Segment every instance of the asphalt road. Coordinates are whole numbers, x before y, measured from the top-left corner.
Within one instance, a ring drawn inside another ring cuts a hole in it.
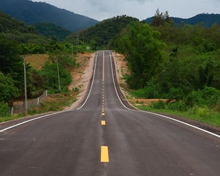
[[[220,138],[208,133],[165,117],[145,112],[128,109],[122,104],[117,95],[113,80],[112,67],[112,59],[110,51],[101,51],[97,53],[94,75],[94,79],[90,93],[86,102],[77,110],[68,111],[50,115],[16,126],[10,126],[12,122],[8,123],[0,124],[0,176],[195,176],[220,176]],[[19,123],[16,120],[13,124]]]

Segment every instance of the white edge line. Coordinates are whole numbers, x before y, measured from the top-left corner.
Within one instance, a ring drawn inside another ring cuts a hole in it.
[[[96,74],[96,70],[97,62],[98,52],[97,52],[95,60],[95,64],[93,77],[91,87],[90,85],[90,90],[88,95],[84,103],[78,108],[76,109],[79,110],[87,103],[85,102],[87,102],[92,90],[94,82],[94,79]]]
[[[196,126],[190,124],[176,119],[163,115],[147,111],[138,110],[139,112],[143,112],[148,114],[152,114],[158,116],[174,121],[185,125],[198,130],[203,132],[209,134],[218,138],[220,138],[220,135],[218,135],[212,132],[208,131]],[[117,95],[119,100],[124,107],[129,110],[134,111],[138,111],[136,110],[130,109],[125,106],[121,100],[118,94],[115,84],[115,80],[113,74],[112,62],[111,61],[112,76],[115,89]],[[113,57],[112,55],[111,60]]]
[[[39,116],[39,117],[28,120],[14,125],[12,126],[10,126],[1,130],[0,129],[0,133],[4,132],[11,129],[22,125],[36,120],[46,117],[57,114],[65,112],[66,111],[62,111],[58,112],[42,116]],[[96,71],[96,67],[97,59],[98,52],[95,59],[95,71],[93,77],[92,83],[89,94],[88,95],[86,100],[83,105],[79,108],[77,110],[81,109],[85,104],[87,101],[91,93],[92,87],[93,87],[94,79]]]
[[[58,112],[42,116],[39,116],[39,117],[28,120],[14,125],[12,126],[10,126],[1,130],[0,129],[0,133],[4,132],[11,129],[22,125],[36,120],[46,117],[57,114],[65,112],[66,111],[62,111]],[[88,95],[86,100],[83,105],[79,108],[77,110],[81,109],[85,104],[87,101],[91,93],[92,87],[93,87],[94,79],[96,71],[96,67],[97,59],[98,52],[95,59],[95,71],[94,73],[92,82],[89,94]]]
[[[61,112],[57,112],[50,114],[48,114],[43,116],[39,116],[39,117],[28,120],[14,125],[12,126],[10,126],[1,130],[0,129],[0,133],[4,132],[11,129],[22,125],[36,120],[46,117],[61,113],[66,112],[64,111],[59,111]]]
[[[112,77],[115,90],[115,91],[120,102],[124,107],[125,108],[128,110],[132,110],[130,109],[123,104],[125,103],[122,102],[120,97],[119,96],[118,92],[116,88],[115,81],[113,73],[113,68],[112,63],[113,57],[109,51],[109,54],[111,59],[111,63],[110,61],[111,65]],[[116,72],[116,74],[117,74],[117,73]]]
[[[149,114],[155,115],[158,116],[171,120],[185,125],[201,131],[207,133],[216,137],[220,138],[220,135],[214,133],[203,129],[199,127],[195,126],[185,122],[178,120],[174,118],[169,117],[164,115],[159,114],[147,111],[143,111],[141,110],[138,112],[143,112]]]

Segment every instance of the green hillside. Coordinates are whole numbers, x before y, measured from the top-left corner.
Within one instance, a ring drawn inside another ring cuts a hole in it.
[[[89,27],[94,25],[98,23],[99,22],[95,20],[84,16],[73,13],[63,9],[58,8],[49,4],[42,2],[34,2],[27,0],[1,0],[0,11],[1,11],[10,15],[11,16],[15,17],[15,18],[25,22],[26,24],[45,23],[53,23],[62,27],[70,31],[78,31]]]
[[[11,17],[4,13],[0,12],[0,32],[9,33],[16,33],[14,32],[21,33],[34,33],[34,34],[38,33],[35,29],[34,27],[30,26],[25,26],[24,22],[22,22]]]
[[[7,37],[10,40],[19,43],[32,43],[41,44],[49,42],[47,41],[49,40],[45,37],[39,34],[39,32],[32,26],[27,26],[22,22],[11,17],[4,13],[0,12],[0,35]]]
[[[71,35],[67,37],[67,40],[73,40],[77,34],[78,36],[79,34],[80,39],[84,41],[85,42],[89,42],[89,43],[94,46],[104,46],[108,44],[110,40],[114,38],[118,34],[120,33],[123,28],[133,21],[138,21],[138,19],[124,15],[123,16],[119,16],[108,19],[101,22],[87,29]]]
[[[57,25],[50,23],[37,23],[33,25],[36,29],[38,31],[42,34],[42,35],[47,36],[51,38],[53,38],[57,40],[62,41],[67,36],[70,34],[71,34],[71,32]]]

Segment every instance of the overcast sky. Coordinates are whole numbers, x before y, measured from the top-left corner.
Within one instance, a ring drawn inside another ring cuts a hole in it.
[[[220,14],[220,0],[31,0],[34,1],[40,1],[45,2],[50,4],[70,11],[82,15],[87,16],[100,21],[104,19],[111,18],[115,16],[121,15],[125,15],[135,17],[141,20],[145,19],[154,15],[157,9],[159,8],[160,12],[168,11],[170,17],[175,17],[188,18],[196,15],[200,13],[216,13]]]

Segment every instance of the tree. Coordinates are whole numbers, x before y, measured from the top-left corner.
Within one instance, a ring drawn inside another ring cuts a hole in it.
[[[165,44],[159,41],[159,33],[155,31],[147,24],[143,24],[139,22],[132,22],[119,36],[115,43],[116,49],[119,52],[121,52],[126,55],[126,59],[128,60],[129,65],[131,69],[131,75],[128,79],[129,85],[133,88],[141,88],[145,87],[152,78],[158,73],[160,64],[163,62],[162,53]]]
[[[161,12],[161,14],[158,8],[156,12],[156,13],[153,18],[152,23],[151,25],[154,26],[162,26],[166,23],[171,23],[172,21],[172,20],[169,16],[168,11],[167,11],[164,13]]]
[[[48,63],[42,68],[41,72],[41,76],[45,78],[44,79],[45,88],[52,90],[56,90],[57,91],[59,89],[58,78],[57,63],[50,64]],[[61,89],[66,86],[71,82],[71,76],[69,72],[64,69],[62,65],[59,64],[59,73],[60,77]]]
[[[93,38],[90,42],[90,47],[91,45],[92,50],[96,50],[97,44],[97,43]]]
[[[0,73],[0,101],[7,102],[10,107],[12,107],[14,98],[18,97],[19,93],[19,91],[15,86],[14,80],[7,76],[5,76],[1,71]]]
[[[0,49],[1,47],[0,54],[0,70],[1,72],[16,81],[14,82],[16,87],[21,88],[23,84],[23,62],[22,58],[18,55],[18,52],[16,44],[10,41],[3,37],[1,38],[0,39]]]

